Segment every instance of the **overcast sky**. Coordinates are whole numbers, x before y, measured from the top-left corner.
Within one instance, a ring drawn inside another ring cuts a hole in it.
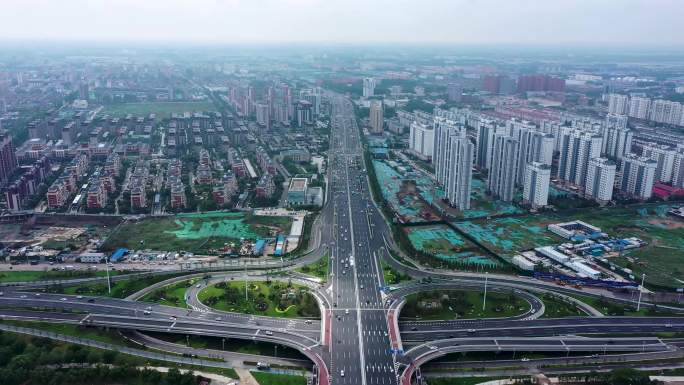
[[[225,43],[278,42],[324,42],[357,43],[384,42],[485,43],[514,43],[531,44],[572,43],[664,45],[684,44],[684,0],[0,0],[0,40],[169,41]]]

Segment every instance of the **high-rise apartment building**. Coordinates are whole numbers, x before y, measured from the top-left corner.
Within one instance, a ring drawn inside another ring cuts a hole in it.
[[[630,153],[633,140],[633,134],[631,130],[627,128],[627,116],[623,115],[608,114],[604,125],[602,129],[602,153],[606,156],[616,159],[620,159],[626,154]]]
[[[483,169],[487,169],[491,166],[488,162],[488,156],[490,153],[491,141],[493,141],[493,136],[497,129],[504,130],[504,127],[498,126],[496,120],[480,118],[475,122],[477,147],[476,154],[476,163],[479,168]]]
[[[606,158],[594,158],[589,161],[587,173],[587,179],[584,192],[586,196],[595,200],[600,203],[606,203],[611,200],[615,181],[616,171],[616,163]]]
[[[672,182],[674,187],[680,188],[684,188],[684,144],[679,144],[676,150],[673,165],[673,177]]]
[[[656,181],[668,183],[672,181],[674,163],[676,151],[668,146],[656,144],[657,143],[648,143],[643,146],[643,151],[642,155],[651,159],[657,162],[655,179]]]
[[[667,100],[659,99],[652,102],[650,113],[650,119],[655,122],[666,124],[679,125],[682,117],[682,106],[680,103]]]
[[[640,157],[634,154],[629,154],[623,157],[621,168],[620,190],[627,195],[640,199],[649,199],[652,195],[653,186],[656,179],[655,177],[657,165],[657,162],[647,157]]]
[[[517,83],[517,88],[518,92],[522,93],[530,91],[544,91],[565,92],[565,80],[563,79],[541,74],[535,75],[524,75],[519,77]]]
[[[489,193],[494,197],[504,201],[512,201],[514,197],[515,187],[515,181],[519,162],[518,143],[514,138],[506,134],[496,133],[493,138],[493,144],[491,160],[487,183]]]
[[[513,120],[506,121],[508,134],[516,140],[518,147],[518,162],[516,180],[516,185],[522,185],[524,181],[526,170],[526,165],[533,162],[541,162],[550,166],[553,154],[553,138],[538,130],[533,123],[525,121]]]
[[[3,129],[0,133],[0,186],[6,184],[18,166],[13,143],[12,138],[9,132]]]
[[[428,126],[418,122],[414,122],[410,125],[409,142],[409,148],[412,152],[414,154],[420,158],[425,160],[429,160],[433,158],[434,134],[434,126]]]
[[[376,85],[376,80],[371,77],[367,77],[363,79],[363,97],[366,98],[374,96],[374,92]]]
[[[623,115],[628,113],[629,109],[629,99],[627,95],[617,94],[609,94],[608,103],[608,113],[612,114],[616,114]]]
[[[382,134],[384,125],[384,119],[383,102],[375,100],[370,103],[370,112],[369,116],[370,124],[370,132],[374,134]]]
[[[472,176],[472,167],[475,147],[466,136],[465,127],[451,120],[439,116],[434,119],[435,149],[433,158],[438,182],[444,186],[445,194],[451,206],[456,207],[460,210],[466,210],[470,208],[470,199]]]
[[[598,134],[591,132],[585,132],[569,128],[564,128],[561,135],[560,152],[557,175],[559,179],[577,186],[584,186],[586,179],[588,165],[590,159],[596,158],[600,157],[602,145],[602,137]]]
[[[525,175],[523,193],[523,201],[535,208],[546,206],[548,203],[549,187],[551,171],[550,166],[539,162],[533,162],[527,164],[525,168]]]
[[[460,84],[455,83],[451,83],[447,85],[447,92],[448,100],[451,102],[461,102],[462,98],[463,88]]]
[[[637,97],[635,96],[630,99],[629,103],[629,107],[628,116],[639,119],[648,119],[651,101],[649,98],[641,97]]]

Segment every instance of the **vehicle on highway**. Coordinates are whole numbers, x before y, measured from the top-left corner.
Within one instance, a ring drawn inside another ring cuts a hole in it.
[[[269,330],[266,330],[265,333],[266,335],[271,336],[273,335],[273,332]]]
[[[343,370],[340,371],[340,376],[343,377],[345,376],[345,371]]]

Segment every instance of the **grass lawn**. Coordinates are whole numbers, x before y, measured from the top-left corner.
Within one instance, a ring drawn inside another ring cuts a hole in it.
[[[94,270],[80,270],[58,271],[49,270],[45,271],[34,270],[30,271],[20,271],[15,270],[0,272],[0,282],[4,283],[36,281],[51,280],[63,280],[79,278],[104,277],[106,276],[106,271]],[[122,272],[110,270],[110,276],[121,274]]]
[[[146,287],[181,274],[179,273],[171,273],[173,274],[154,275],[141,277],[137,277],[119,281],[113,281],[111,294],[108,293],[107,283],[96,283],[77,286],[52,286],[48,291],[52,293],[59,293],[75,295],[77,294],[95,296],[104,296],[116,298],[124,298]]]
[[[395,270],[382,260],[380,260],[381,267],[383,272],[384,281],[386,285],[398,284],[398,283],[411,280],[411,277],[405,274],[399,272]]]
[[[560,318],[564,317],[587,316],[587,314],[577,308],[574,304],[566,303],[561,299],[549,294],[545,294],[540,297],[545,306],[545,311],[541,318]]]
[[[134,249],[146,248],[155,250],[172,251],[189,251],[197,253],[210,253],[214,250],[221,248],[227,243],[237,243],[241,238],[252,239],[275,236],[277,233],[288,233],[291,219],[287,217],[264,217],[241,213],[219,212],[211,212],[199,214],[180,214],[173,217],[153,218],[123,224],[118,230],[107,239],[103,248],[109,250],[113,250],[119,247]]]
[[[187,304],[185,298],[185,294],[188,288],[194,284],[195,280],[189,280],[187,281],[179,282],[159,289],[152,292],[141,298],[141,301],[155,303],[168,306],[187,308]]]
[[[194,348],[221,350],[229,351],[247,354],[271,356],[275,356],[283,358],[306,359],[306,357],[295,349],[285,346],[259,341],[248,341],[230,338],[226,338],[224,343],[221,338],[215,337],[191,335],[187,336],[178,334],[147,332],[144,333],[155,338],[170,342],[187,346],[187,344]]]
[[[216,111],[215,105],[208,101],[200,101],[198,102],[150,102],[132,103],[114,104],[106,106],[103,111],[104,114],[121,117],[131,114],[137,116],[143,116],[145,117],[151,113],[156,113],[158,119],[170,118],[171,113],[198,112],[207,112]]]
[[[281,282],[247,282],[247,293],[248,300],[245,300],[245,281],[231,281],[209,286],[199,292],[198,297],[201,302],[218,310],[285,318],[304,317],[319,318],[320,314],[318,304],[305,286],[293,284],[289,286]]]
[[[306,385],[306,377],[302,376],[279,374],[264,372],[256,371],[252,371],[251,373],[260,385]]]
[[[487,377],[440,377],[426,377],[427,385],[474,385],[489,381],[500,379],[501,378]]]
[[[447,291],[434,291],[412,294],[407,296],[406,303],[400,315],[403,318],[430,320],[470,319],[479,318],[497,318],[514,316],[522,314],[529,310],[530,306],[528,302],[521,298],[512,294],[493,292],[488,292],[484,311],[482,310],[483,292],[469,291],[459,291],[449,290]],[[449,298],[444,298],[445,294]]]
[[[44,322],[20,321],[2,321],[3,323],[21,327],[31,328],[61,334],[89,339],[111,344],[128,345],[127,340],[125,339],[114,329],[108,330],[92,327],[87,327],[69,324],[59,324]]]
[[[326,253],[324,256],[317,261],[297,269],[297,271],[305,274],[319,278],[323,282],[327,282],[328,272],[329,258],[329,254]]]
[[[684,316],[684,315],[676,313],[671,313],[664,310],[663,311],[642,307],[637,313],[636,306],[614,302],[604,298],[599,298],[588,296],[574,295],[572,296],[590,305],[605,315],[612,316],[631,316],[635,317],[642,316],[664,316],[673,317]]]

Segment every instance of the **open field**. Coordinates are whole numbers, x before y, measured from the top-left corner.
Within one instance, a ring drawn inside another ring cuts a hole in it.
[[[247,300],[245,300],[245,281],[231,281],[221,283],[204,288],[199,292],[198,297],[201,302],[218,310],[285,318],[304,317],[320,317],[320,311],[317,303],[306,287],[294,284],[290,285],[280,282],[247,282]]]
[[[494,200],[490,197],[486,195],[486,180],[478,178],[474,174],[471,184],[471,209],[463,211],[451,210],[448,212],[455,217],[469,218],[475,218],[511,214],[518,214],[524,211],[510,202],[505,202]]]
[[[455,224],[458,229],[468,234],[496,253],[508,258],[518,252],[541,246],[557,244],[565,241],[546,230],[548,224],[577,220],[582,220],[599,227],[610,236],[620,238],[637,237],[649,243],[644,247],[626,252],[623,256],[609,259],[614,263],[632,269],[636,278],[645,272],[647,283],[671,288],[684,287],[684,222],[666,215],[669,205],[663,204],[644,204],[627,207],[593,208],[589,210],[578,210],[570,212],[538,214],[489,220],[481,219],[468,222],[459,222]]]
[[[534,216],[508,217],[488,220],[484,219],[455,223],[456,228],[472,237],[478,242],[500,255],[509,257],[518,252],[542,246],[558,243],[561,239],[546,229],[546,224],[557,223],[559,218],[539,215]]]
[[[483,297],[484,292],[472,291],[461,291],[449,290],[447,291],[434,291],[412,294],[407,296],[405,305],[401,312],[401,317],[406,318],[426,320],[442,320],[510,317],[522,314],[529,310],[530,306],[528,302],[516,295],[488,291],[485,309],[482,309]]]
[[[215,105],[208,101],[201,101],[199,102],[150,102],[134,103],[114,104],[106,106],[103,110],[103,114],[108,114],[113,116],[122,117],[131,114],[138,117],[142,116],[145,117],[152,113],[157,114],[157,119],[162,119],[169,118],[172,113],[197,112],[205,112],[216,111]]]
[[[432,256],[448,264],[467,265],[477,265],[495,267],[498,262],[488,258],[480,248],[468,240],[464,238],[451,228],[445,225],[433,225],[431,226],[413,226],[404,228],[413,247],[417,250]]]
[[[291,221],[290,217],[265,217],[242,213],[220,212],[212,212],[197,214],[180,214],[172,217],[150,218],[135,222],[128,222],[122,225],[115,234],[109,237],[103,247],[107,250],[113,250],[119,247],[125,247],[131,249],[147,249],[169,251],[188,251],[198,253],[204,253],[221,248],[227,243],[237,243],[242,238],[253,240],[262,237],[272,237],[279,233],[288,233]]]
[[[443,192],[436,186],[422,172],[412,171],[392,161],[387,162],[374,160],[373,165],[383,197],[387,201],[403,223],[413,223],[440,220],[438,213],[428,203],[443,196]]]

